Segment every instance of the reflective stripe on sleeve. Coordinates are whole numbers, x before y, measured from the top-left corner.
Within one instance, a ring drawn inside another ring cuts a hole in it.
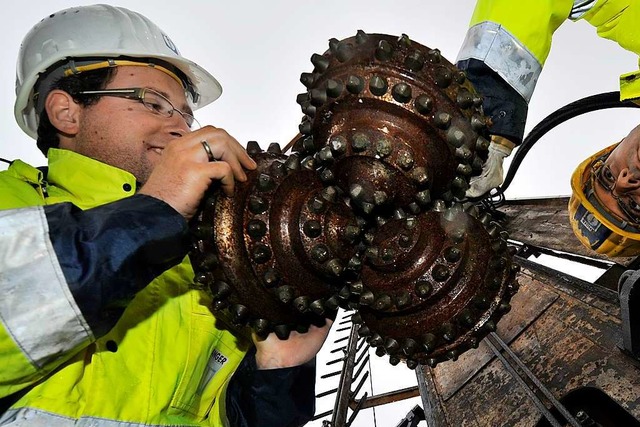
[[[529,103],[539,76],[542,70],[542,66],[532,53],[513,36],[500,25],[489,21],[485,21],[471,27],[468,31],[460,51],[456,62],[462,61],[473,58],[482,61],[499,75]]]
[[[569,16],[569,19],[574,20],[578,20],[593,8],[597,1],[598,0],[574,0],[573,4],[574,3]]]
[[[68,287],[49,237],[46,217],[41,207],[0,211],[0,296],[0,320],[16,344],[35,367],[41,368],[53,358],[59,357],[63,354],[93,339],[93,335],[76,304]]]
[[[0,426],[5,427],[49,427],[53,426],[60,427],[160,427],[160,424],[153,424],[130,422],[111,420],[100,417],[83,417],[77,420],[49,412],[31,408],[21,408],[17,409],[10,409],[0,417]]]

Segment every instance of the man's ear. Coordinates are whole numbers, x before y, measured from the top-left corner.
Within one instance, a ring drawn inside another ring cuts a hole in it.
[[[72,96],[66,92],[58,89],[53,89],[47,96],[45,103],[45,108],[51,124],[61,133],[72,136],[78,133],[79,127],[79,117],[81,113],[81,106],[75,102]]]

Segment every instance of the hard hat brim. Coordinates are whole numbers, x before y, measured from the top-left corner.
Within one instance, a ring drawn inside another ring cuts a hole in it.
[[[136,58],[162,61],[172,65],[182,72],[196,89],[198,93],[198,99],[194,100],[192,107],[194,111],[214,102],[222,93],[222,88],[218,80],[207,71],[194,62],[181,57],[157,54],[152,57],[128,53],[125,55],[121,52],[106,51],[104,52],[92,52],[91,57],[96,58],[113,59],[125,56],[129,58]],[[33,103],[33,90],[28,94],[18,94],[14,108],[15,118],[20,128],[33,138],[37,139],[38,118]],[[43,63],[41,72],[30,76],[28,80],[22,82],[21,86],[34,88],[41,75],[50,71],[49,68],[60,61],[52,59],[51,63]],[[60,57],[65,57],[77,59],[83,59],[76,52],[70,51],[66,52],[60,52]]]

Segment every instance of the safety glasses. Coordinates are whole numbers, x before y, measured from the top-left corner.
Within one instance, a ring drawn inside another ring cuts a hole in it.
[[[77,95],[108,96],[117,97],[138,101],[153,113],[166,118],[172,117],[175,111],[181,115],[189,128],[192,130],[200,129],[200,125],[191,113],[182,111],[174,107],[170,100],[160,93],[150,88],[124,88],[120,89],[89,90],[77,92]]]

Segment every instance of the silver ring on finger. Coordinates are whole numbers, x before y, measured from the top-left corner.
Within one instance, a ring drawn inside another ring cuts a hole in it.
[[[214,162],[218,160],[214,157],[214,156],[210,147],[207,141],[206,140],[202,140],[201,143],[208,157],[208,161],[210,162]]]

